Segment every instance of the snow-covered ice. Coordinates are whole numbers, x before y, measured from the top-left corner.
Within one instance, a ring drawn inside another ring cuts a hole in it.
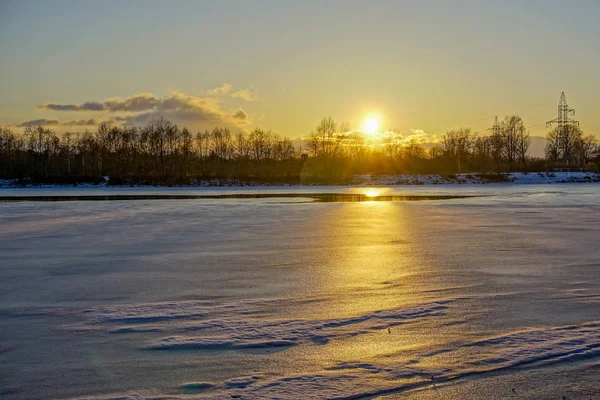
[[[527,382],[529,393],[563,393],[567,388],[582,397],[600,392],[591,376],[598,371],[600,356],[600,267],[597,242],[600,232],[600,186],[595,184],[558,184],[548,185],[485,185],[379,188],[386,193],[478,194],[482,197],[416,202],[329,203],[282,203],[268,199],[19,203],[0,203],[0,397],[11,399],[64,398],[209,399],[346,399],[413,394],[429,399],[427,393],[452,393],[453,398],[507,398],[506,393],[489,391],[491,386],[532,374],[539,380]],[[121,189],[72,189],[41,189],[84,192]],[[579,386],[564,388],[571,378]]]

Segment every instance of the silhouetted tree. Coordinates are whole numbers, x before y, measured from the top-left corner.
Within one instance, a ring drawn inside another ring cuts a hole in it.
[[[441,142],[443,154],[456,165],[456,172],[461,174],[461,166],[466,163],[470,154],[473,144],[474,138],[477,136],[472,133],[470,128],[459,128],[461,129],[449,131],[442,135],[442,140]]]
[[[507,116],[496,135],[480,137],[467,128],[449,131],[426,152],[416,139],[408,140],[395,131],[383,133],[379,143],[359,132],[351,132],[347,124],[338,125],[331,117],[323,118],[305,141],[312,157],[305,162],[298,160],[301,152],[290,139],[270,131],[257,128],[248,133],[238,131],[234,136],[227,127],[216,127],[210,131],[197,132],[194,136],[187,128],[181,128],[165,118],[157,118],[140,127],[101,124],[94,132],[58,134],[44,127],[27,127],[22,134],[0,127],[0,178],[19,178],[24,177],[52,179],[64,177],[99,177],[106,174],[117,181],[145,181],[166,183],[187,182],[194,178],[289,179],[299,181],[300,176],[308,176],[319,182],[330,183],[355,174],[370,173],[439,173],[486,172],[491,164],[495,171],[525,168],[531,140],[519,116]],[[591,162],[599,162],[598,146],[593,136],[583,136],[580,130],[568,131],[568,141],[555,130],[548,134],[546,150],[548,160],[554,163],[584,166]]]

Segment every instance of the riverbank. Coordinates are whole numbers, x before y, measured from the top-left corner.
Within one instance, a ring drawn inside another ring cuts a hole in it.
[[[0,188],[22,188],[99,187],[241,187],[278,187],[301,186],[387,186],[426,185],[503,184],[541,184],[564,183],[589,183],[600,182],[600,174],[588,172],[537,172],[533,173],[479,174],[458,174],[446,175],[434,174],[356,175],[343,182],[327,183],[308,183],[268,182],[249,179],[202,179],[190,178],[187,183],[175,182],[171,184],[157,183],[139,180],[134,183],[129,183],[122,180],[105,177],[73,178],[69,180],[61,179],[56,181],[48,180],[12,179],[0,180]]]

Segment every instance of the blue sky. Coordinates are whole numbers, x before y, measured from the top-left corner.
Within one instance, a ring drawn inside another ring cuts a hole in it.
[[[522,116],[534,135],[543,135],[547,129],[541,123],[554,117],[560,91],[564,90],[586,133],[600,134],[598,107],[600,56],[600,3],[596,1],[505,1],[501,2],[467,1],[104,1],[5,1],[0,2],[0,124],[18,125],[31,120],[51,120],[57,130],[94,129],[93,124],[105,120],[141,123],[159,112],[196,129],[222,124],[245,130],[258,126],[294,137],[306,135],[322,116],[330,115],[359,129],[366,115],[377,114],[383,126],[406,132],[418,129],[433,135],[463,125],[481,132],[493,122],[490,117],[516,113]],[[39,106],[49,103],[78,106],[88,101],[105,104],[101,111],[67,110]],[[130,107],[142,93],[146,104],[140,108]]]

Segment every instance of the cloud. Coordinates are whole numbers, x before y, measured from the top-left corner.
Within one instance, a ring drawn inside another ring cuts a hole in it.
[[[218,98],[212,97],[201,97],[188,95],[178,92],[173,92],[165,97],[155,96],[151,93],[142,93],[126,98],[114,97],[101,102],[95,101],[87,101],[81,105],[48,103],[42,105],[37,108],[59,111],[102,111],[117,114],[106,122],[113,124],[136,125],[142,125],[154,118],[162,116],[171,120],[176,123],[195,125],[207,122],[214,124],[232,125],[244,129],[251,122],[248,114],[243,110],[229,111],[222,108]],[[44,125],[61,125],[65,126],[88,125],[84,120],[64,121],[44,119],[42,120],[28,121],[21,126],[35,126],[40,122]],[[228,92],[231,85],[223,84],[218,90],[222,93]],[[103,121],[96,121],[95,125]]]
[[[419,133],[412,133],[412,132],[404,137],[403,136],[402,142],[407,143],[415,142],[420,144],[422,143],[426,143],[430,142],[430,138],[429,137],[424,131],[420,130],[417,130],[421,132]]]
[[[113,118],[114,123],[121,122],[125,125],[143,125],[155,118],[162,116],[180,124],[189,125],[194,125],[205,123],[231,125],[244,129],[250,122],[249,116],[242,108],[230,113],[222,108],[215,98],[190,96],[182,93],[175,92],[167,97],[155,97],[150,94],[137,95],[124,100],[116,99],[110,100],[110,109],[115,111],[126,111],[132,113]]]
[[[179,123],[191,123],[208,122],[241,125],[245,125],[249,123],[248,115],[241,109],[231,113],[226,111],[221,108],[219,103],[214,98],[205,98],[186,95],[182,93],[175,92],[170,96],[161,98],[155,97],[149,94],[140,95],[121,101],[113,101],[112,110],[119,111],[136,111],[136,113],[125,117],[125,125],[136,125],[143,124],[156,117],[163,116]]]
[[[88,120],[83,119],[73,120],[64,121],[60,121],[60,124],[64,126],[94,126],[98,125],[104,121],[101,121],[103,120],[91,118],[93,119],[86,119]]]
[[[26,121],[16,126],[19,127],[24,127],[47,126],[65,126],[69,127],[76,126],[96,126],[103,122],[98,119],[87,119],[67,120],[47,119],[38,119],[34,120]]]
[[[211,96],[215,96],[230,93],[233,88],[231,84],[227,83],[223,83],[222,85],[216,88],[210,89],[206,91],[207,95]]]
[[[143,93],[135,95],[125,99],[117,97],[106,100],[101,103],[93,101],[89,101],[80,106],[72,105],[64,105],[53,103],[47,103],[38,107],[41,108],[64,111],[91,111],[90,106],[95,111],[102,110],[115,113],[120,112],[138,113],[150,111],[195,110],[207,115],[218,117],[222,112],[216,100],[209,97],[204,98],[200,97],[185,95],[178,92],[173,92],[170,96],[164,97],[157,97],[150,93]]]
[[[48,103],[38,106],[38,108],[60,111],[97,111],[120,112],[128,112],[135,113],[153,110],[163,111],[181,109],[197,109],[202,108],[219,114],[219,107],[216,99],[209,97],[200,97],[185,95],[178,92],[173,92],[170,96],[164,97],[157,97],[150,93],[143,93],[135,95],[125,99],[118,97],[108,99],[103,102],[88,101],[80,105]]]
[[[71,104],[65,105],[54,103],[48,103],[38,106],[39,109],[46,109],[58,111],[104,111],[104,104],[92,101],[88,101],[80,105],[75,105]]]
[[[116,116],[111,118],[108,120],[102,122],[107,123],[112,123],[112,124],[125,122],[129,119],[126,117],[120,116]]]
[[[416,143],[427,149],[433,146],[439,142],[439,137],[435,134],[431,134],[426,132],[422,129],[410,129],[408,134],[402,138],[401,142],[404,144],[412,143]]]
[[[258,99],[258,96],[254,92],[249,89],[243,89],[233,92],[233,86],[228,83],[224,83],[220,86],[206,91],[206,95],[211,97],[230,94],[229,95],[234,98],[238,98],[247,101],[254,101]]]
[[[425,148],[431,147],[440,141],[437,135],[428,133],[422,129],[416,129],[412,128],[408,132],[403,134],[398,132],[392,131],[386,131],[381,134],[382,142],[386,144],[393,143],[404,145],[411,143],[416,143],[420,145]]]
[[[235,120],[244,121],[248,121],[249,117],[247,113],[243,110],[242,109],[238,109],[237,111],[232,114],[232,116]]]
[[[118,97],[106,100],[104,104],[105,109],[111,112],[117,112],[121,111],[126,112],[140,112],[153,109],[158,106],[162,99],[153,96],[151,93],[142,93],[130,97],[126,99],[122,99]]]
[[[39,109],[45,109],[57,111],[77,111],[81,112],[98,111],[108,111],[112,112],[123,111],[134,112],[146,110],[154,108],[160,100],[156,98],[150,93],[142,93],[123,100],[123,99],[117,97],[106,100],[103,102],[91,101],[87,101],[81,105],[67,104],[48,103],[38,106]]]
[[[61,121],[54,119],[38,119],[34,120],[26,121],[16,126],[21,127],[27,127],[42,126],[46,126],[59,125]]]
[[[248,101],[254,101],[258,99],[258,96],[250,90],[248,89],[243,89],[235,92],[231,94],[231,97],[238,98]]]
[[[352,131],[345,133],[344,137],[347,139],[356,140],[365,139],[366,137],[365,133],[359,130],[356,130]]]

